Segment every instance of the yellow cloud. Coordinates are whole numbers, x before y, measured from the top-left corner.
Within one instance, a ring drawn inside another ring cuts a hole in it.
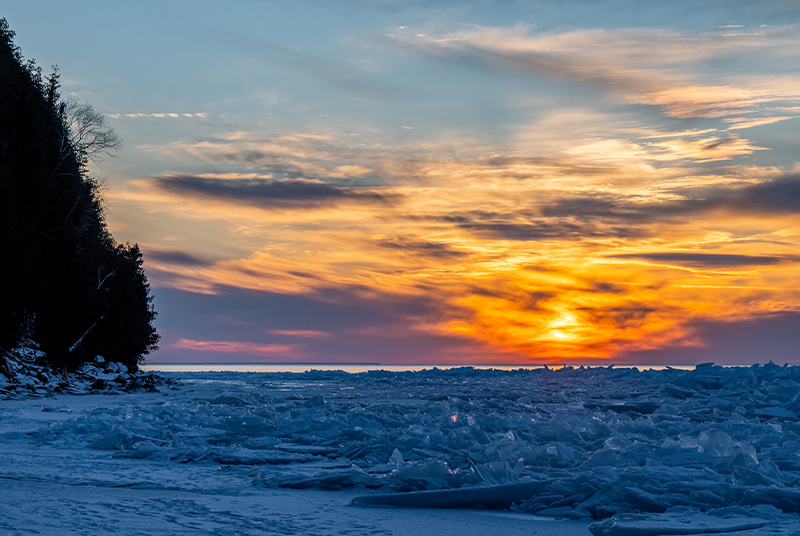
[[[742,130],[796,118],[800,89],[795,76],[752,77],[735,73],[716,76],[702,71],[705,60],[756,51],[776,62],[797,48],[797,33],[768,31],[753,34],[687,33],[647,29],[538,34],[528,26],[476,29],[444,35],[400,28],[390,40],[418,52],[477,63],[486,68],[528,72],[599,89],[604,97],[584,103],[517,98],[512,104],[518,116],[501,137],[482,139],[444,128],[433,133],[414,123],[415,142],[369,141],[351,131],[258,132],[243,130],[139,148],[199,172],[192,177],[225,181],[285,181],[337,190],[337,195],[378,191],[401,202],[277,206],[238,197],[192,196],[191,192],[159,188],[153,179],[141,178],[110,194],[118,225],[147,214],[140,230],[148,244],[164,250],[186,250],[209,262],[183,264],[145,257],[151,279],[158,285],[211,293],[223,286],[324,298],[327,289],[347,289],[364,298],[379,300],[398,296],[427,305],[424,312],[404,319],[409,329],[468,338],[488,359],[562,363],[565,359],[612,358],[628,351],[657,348],[668,344],[701,345],[692,330],[697,321],[735,321],[761,314],[799,310],[797,250],[800,245],[800,220],[784,200],[792,194],[793,172],[778,166],[748,165],[748,157],[772,147],[745,138]],[[255,346],[237,342],[180,340],[181,348],[294,356],[292,345]],[[303,338],[325,337],[323,332],[300,330],[271,331],[273,335]]]

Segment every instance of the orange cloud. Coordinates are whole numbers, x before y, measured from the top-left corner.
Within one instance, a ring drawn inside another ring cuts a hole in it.
[[[230,353],[242,353],[256,355],[284,357],[294,359],[302,356],[296,352],[293,346],[289,345],[267,344],[260,344],[244,342],[230,341],[199,341],[180,338],[170,346],[175,348],[197,350],[195,351]]]
[[[767,125],[795,118],[798,116],[775,116],[777,117],[755,118],[746,118],[742,117],[732,118],[727,118],[722,121],[734,124],[727,128],[731,130],[750,128]]]
[[[267,332],[274,335],[278,335],[294,337],[309,338],[325,338],[330,337],[330,333],[318,331],[306,330],[267,330]]]
[[[797,33],[765,31],[754,35],[673,32],[647,29],[537,34],[527,26],[508,29],[478,28],[446,35],[395,35],[389,42],[445,60],[454,59],[486,68],[532,73],[599,90],[604,98],[586,100],[518,98],[508,104],[518,115],[500,137],[469,137],[455,130],[414,128],[415,141],[380,140],[329,130],[258,132],[243,129],[139,148],[197,173],[163,173],[157,178],[139,178],[111,196],[116,213],[147,220],[140,227],[148,273],[155,284],[211,294],[228,287],[334,301],[337,289],[384,304],[401,297],[408,302],[431,304],[422,311],[397,313],[408,332],[443,334],[474,341],[474,359],[560,362],[566,359],[611,359],[625,351],[652,349],[671,344],[700,345],[693,326],[700,321],[736,321],[760,314],[798,311],[799,178],[777,162],[764,168],[750,163],[769,154],[769,137],[746,140],[744,129],[796,118],[800,89],[794,76],[753,77],[737,73],[707,74],[702,62],[747,52],[777,63],[797,44]],[[300,356],[298,346],[180,339],[175,348],[272,356]],[[272,336],[327,339],[327,331],[298,328],[266,331]]]

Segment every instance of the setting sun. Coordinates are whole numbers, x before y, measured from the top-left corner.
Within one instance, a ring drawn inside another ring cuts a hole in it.
[[[158,313],[161,361],[360,361],[390,363],[500,363],[745,361],[752,351],[777,358],[797,342],[800,227],[797,208],[800,169],[795,151],[800,111],[799,39],[792,20],[749,13],[740,27],[715,7],[702,22],[672,15],[666,6],[643,6],[620,26],[606,10],[573,19],[560,9],[517,6],[490,16],[485,8],[472,4],[424,18],[411,6],[394,15],[377,9],[374,20],[350,17],[346,6],[319,8],[328,15],[315,19],[300,4],[284,10],[267,3],[245,16],[242,7],[221,18],[198,9],[193,20],[164,13],[173,30],[149,44],[159,51],[143,70],[136,44],[122,45],[112,62],[100,47],[63,50],[31,46],[39,31],[21,7],[8,8],[22,41],[43,65],[58,63],[71,76],[63,80],[63,94],[93,102],[124,141],[124,150],[92,171],[107,179],[108,225],[115,238],[140,245]],[[226,49],[198,37],[193,25],[219,24],[232,37]],[[113,38],[135,44],[141,35],[125,30]],[[729,334],[747,334],[747,345],[735,344]],[[110,63],[127,66],[121,71],[99,68]],[[169,86],[154,82],[161,75],[173,80]],[[151,89],[133,94],[130,84]]]

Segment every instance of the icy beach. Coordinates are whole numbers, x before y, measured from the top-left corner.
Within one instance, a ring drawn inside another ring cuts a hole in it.
[[[800,368],[772,365],[726,368],[704,364],[692,370],[609,368],[499,371],[464,368],[410,372],[374,371],[356,374],[332,371],[291,373],[184,372],[163,374],[173,383],[143,384],[135,392],[121,393],[118,385],[132,376],[110,364],[84,369],[81,382],[53,393],[54,380],[43,376],[24,385],[0,376],[0,488],[5,511],[0,520],[2,534],[419,534],[541,534],[630,536],[734,533],[743,536],[800,533]]]

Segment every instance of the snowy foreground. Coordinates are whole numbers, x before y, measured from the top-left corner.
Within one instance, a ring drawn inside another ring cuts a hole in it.
[[[608,368],[513,371],[460,369],[413,372],[201,373],[163,374],[174,382],[145,381],[105,363],[64,384],[44,377],[24,385],[0,376],[0,486],[1,534],[459,534],[525,534],[634,536],[732,533],[739,536],[800,534],[800,368],[770,365],[741,368],[699,366],[694,370],[644,371]],[[138,392],[120,393],[121,377]]]

